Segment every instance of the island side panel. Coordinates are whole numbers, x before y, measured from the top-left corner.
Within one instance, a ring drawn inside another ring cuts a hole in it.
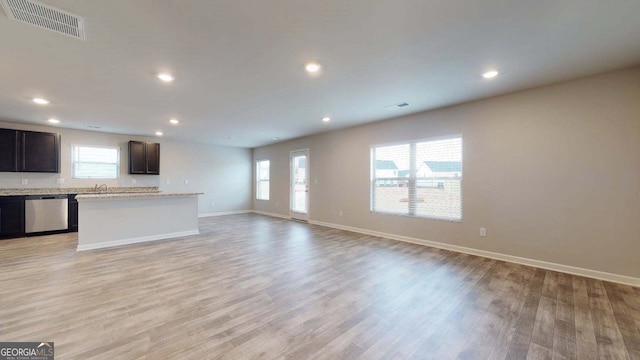
[[[198,234],[198,196],[185,196],[184,197],[130,198],[83,200],[79,202],[79,216],[78,251],[89,250],[171,238]]]

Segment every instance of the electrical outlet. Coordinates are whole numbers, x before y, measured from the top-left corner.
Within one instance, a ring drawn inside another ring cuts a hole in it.
[[[480,236],[482,237],[486,237],[487,235],[486,228],[480,228],[479,233]]]
[[[185,179],[184,182],[184,184],[188,185],[189,184],[189,180]]]
[[[341,210],[339,210],[339,216],[342,217],[343,215],[343,211]]]
[[[277,201],[275,204],[276,209],[277,207],[278,209],[279,204]]]
[[[21,179],[21,184],[24,185],[28,185],[28,179]]]
[[[132,184],[136,184],[137,182],[137,180],[136,179],[132,179],[131,182]]]
[[[212,208],[215,207],[215,203],[214,202],[210,202],[212,203],[210,204]]]
[[[56,184],[64,184],[65,180],[66,179],[61,178],[57,178],[59,179],[56,179]]]
[[[168,186],[171,182],[171,180],[169,179],[168,180],[167,178],[166,183]]]

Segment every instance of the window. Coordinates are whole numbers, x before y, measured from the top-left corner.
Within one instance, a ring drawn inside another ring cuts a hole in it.
[[[72,148],[72,177],[75,179],[116,179],[119,175],[119,148],[107,147],[100,147],[80,146],[74,145]]]
[[[270,160],[263,160],[256,163],[256,199],[261,200],[269,200],[269,192],[270,164]]]
[[[437,139],[390,145],[371,146],[371,212],[382,213],[456,221],[462,221],[462,136]]]

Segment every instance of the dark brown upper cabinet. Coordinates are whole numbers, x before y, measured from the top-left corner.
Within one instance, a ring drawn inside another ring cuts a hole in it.
[[[129,141],[129,174],[137,174],[160,175],[160,144],[156,143],[136,141]]]
[[[5,172],[14,172],[18,171],[18,130],[0,129],[0,171]]]
[[[146,168],[147,174],[151,174],[160,175],[160,143],[146,143]]]
[[[7,172],[28,172],[59,173],[60,163],[60,134],[4,129],[0,129],[0,171]]]
[[[19,171],[24,172],[36,172],[59,173],[60,147],[60,137],[58,134],[26,131],[22,131],[20,135],[21,139],[20,143],[21,151]]]
[[[146,174],[146,143],[137,141],[129,141],[129,174]]]

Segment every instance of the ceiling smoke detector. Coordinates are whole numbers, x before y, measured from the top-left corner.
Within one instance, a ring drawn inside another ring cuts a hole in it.
[[[0,0],[0,3],[10,19],[16,20],[25,23],[68,36],[85,41],[84,18],[63,10],[31,0]]]

